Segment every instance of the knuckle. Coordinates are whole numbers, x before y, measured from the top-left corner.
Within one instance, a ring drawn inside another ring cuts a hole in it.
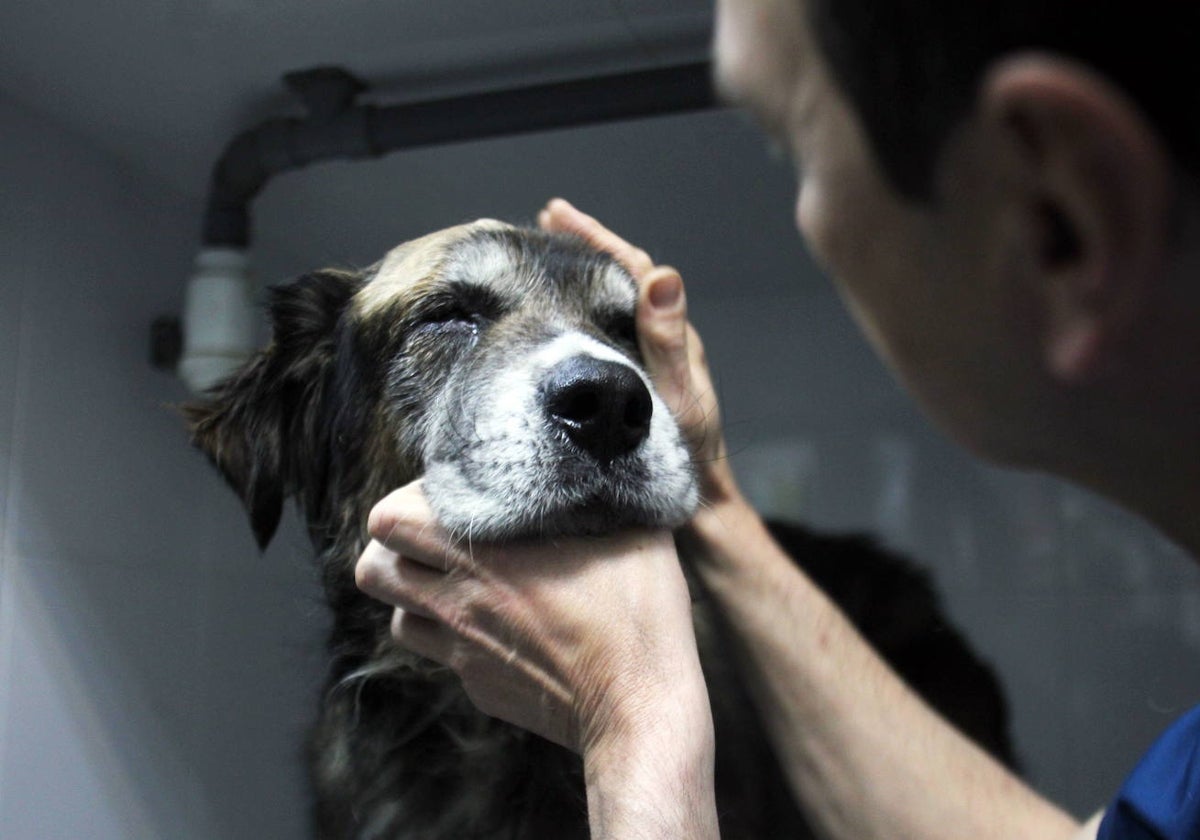
[[[414,534],[425,525],[426,509],[420,488],[415,484],[409,484],[394,491],[374,505],[368,515],[367,528],[371,537],[382,543],[389,544],[396,538],[411,540]]]
[[[647,337],[651,345],[652,356],[657,355],[670,365],[674,374],[676,368],[686,361],[687,342],[683,335],[677,330],[673,330],[663,324],[652,327]],[[654,364],[654,360],[648,360],[648,364]]]
[[[355,582],[358,589],[364,592],[369,592],[375,590],[380,582],[381,576],[378,564],[369,557],[363,557],[355,564],[354,571]]]
[[[459,605],[455,604],[445,604],[439,611],[439,619],[457,639],[465,639],[470,637],[473,625],[470,619],[469,612]]]
[[[668,350],[678,363],[686,359],[688,344],[686,334],[678,330],[666,330],[661,339],[661,343],[664,348]]]
[[[396,527],[397,520],[396,514],[389,504],[389,499],[384,499],[373,507],[369,513],[367,527],[369,535],[374,539],[383,542],[389,537]]]
[[[636,268],[642,272],[648,271],[654,265],[653,261],[648,252],[643,249],[636,247],[632,247],[627,254],[627,260]]]

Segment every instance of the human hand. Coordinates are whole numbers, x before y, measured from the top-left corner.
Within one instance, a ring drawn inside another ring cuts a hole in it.
[[[615,742],[654,740],[669,731],[704,742],[711,724],[692,625],[690,599],[669,532],[639,531],[608,537],[496,546],[455,543],[437,523],[417,481],[392,493],[375,507],[368,520],[372,541],[356,564],[356,582],[364,592],[395,607],[391,634],[406,649],[453,669],[477,708],[586,755],[603,751]]]
[[[710,505],[738,496],[724,441],[718,404],[700,337],[688,320],[686,297],[680,273],[673,267],[655,264],[645,251],[625,241],[592,217],[580,211],[561,198],[551,200],[538,215],[539,226],[546,230],[577,235],[595,247],[610,254],[631,273],[638,285],[639,295],[636,317],[639,345],[648,372],[659,394],[671,409],[690,447],[698,472],[703,500]]]

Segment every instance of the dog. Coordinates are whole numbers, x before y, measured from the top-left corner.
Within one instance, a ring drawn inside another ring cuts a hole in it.
[[[368,270],[321,270],[270,291],[273,341],[239,371],[185,410],[193,443],[205,452],[243,501],[260,547],[270,542],[287,498],[297,499],[316,551],[332,620],[328,681],[308,745],[315,836],[328,840],[380,838],[411,840],[587,838],[586,797],[578,755],[475,711],[451,672],[398,649],[389,635],[391,610],[356,589],[352,567],[365,545],[368,512],[387,492],[420,476],[437,518],[458,538],[479,541],[603,533],[626,527],[675,528],[687,520],[700,501],[686,443],[640,364],[634,322],[636,283],[615,260],[575,238],[482,220],[401,244]],[[816,534],[798,525],[771,523],[772,532],[814,581],[838,603],[868,640],[927,701],[1002,761],[1013,763],[1005,699],[994,674],[946,621],[927,575],[863,537]],[[717,734],[717,783],[722,837],[812,837],[755,715],[720,617],[700,592],[694,610]]]

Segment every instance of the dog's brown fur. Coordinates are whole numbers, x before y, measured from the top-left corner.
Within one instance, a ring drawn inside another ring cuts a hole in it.
[[[316,835],[323,838],[406,838],[426,840],[586,838],[585,797],[578,756],[475,711],[450,673],[397,650],[389,637],[390,609],[363,596],[354,586],[353,565],[364,546],[367,512],[383,495],[422,474],[422,402],[438,385],[408,380],[436,378],[442,344],[413,342],[414,313],[429,296],[443,294],[442,276],[457,250],[481,238],[502,249],[517,266],[535,264],[570,299],[572,278],[619,269],[577,241],[488,222],[451,229],[401,246],[367,272],[319,271],[272,291],[273,342],[234,376],[186,410],[194,443],[206,452],[244,501],[260,546],[271,540],[286,497],[298,499],[318,554],[332,619],[328,684],[309,744]],[[799,527],[776,524],[771,529],[812,578],[838,602],[869,640],[929,701],[1000,758],[1011,760],[1004,701],[994,677],[944,619],[926,575],[862,539],[819,536]],[[718,786],[724,838],[809,837],[732,662],[719,622],[701,599],[695,612],[718,733]],[[593,312],[572,316],[590,336],[631,356],[632,296],[617,327],[594,323]],[[475,284],[512,284],[511,277],[475,277]],[[498,293],[511,301],[531,293],[528,286]],[[522,323],[524,334],[536,332],[536,324]],[[499,316],[482,327],[495,330]]]

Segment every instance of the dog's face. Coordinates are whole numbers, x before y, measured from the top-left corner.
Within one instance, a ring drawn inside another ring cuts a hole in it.
[[[273,291],[273,343],[238,374],[214,391],[211,400],[188,408],[195,442],[211,456],[246,503],[261,544],[271,538],[285,495],[299,496],[315,538],[361,524],[368,507],[389,490],[424,473],[426,493],[440,521],[457,536],[488,540],[540,535],[596,533],[631,526],[675,526],[691,515],[698,499],[688,451],[667,409],[638,364],[634,330],[636,291],[632,278],[614,261],[577,240],[485,220],[439,232],[400,246],[362,275],[324,271]]]

